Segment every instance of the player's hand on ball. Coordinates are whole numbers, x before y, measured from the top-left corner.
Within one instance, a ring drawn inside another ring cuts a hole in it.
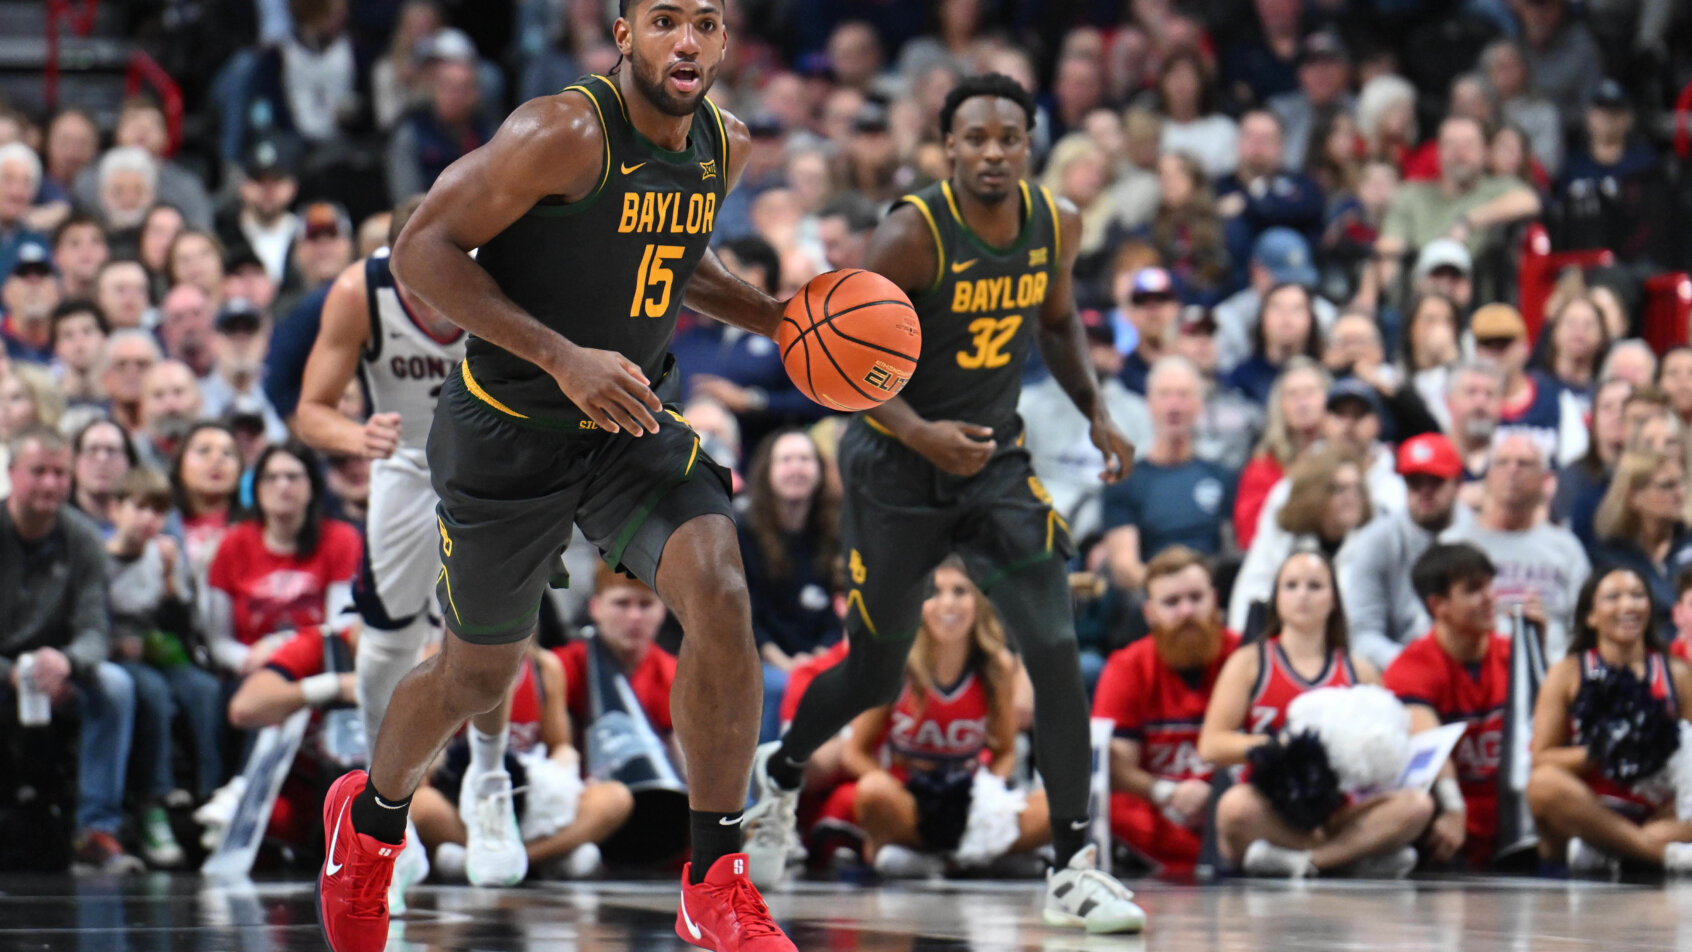
[[[931,422],[919,429],[916,444],[912,448],[942,470],[956,476],[973,476],[984,467],[997,447],[991,428],[957,421],[944,420]]]
[[[657,431],[658,425],[654,415],[662,411],[662,403],[650,388],[650,383],[638,365],[617,352],[588,348],[574,348],[567,357],[561,370],[552,374],[565,395],[595,423],[607,432],[616,433],[626,429],[636,436]]]
[[[392,456],[398,446],[401,433],[401,421],[400,414],[396,412],[374,413],[365,423],[363,429],[363,452],[365,457],[372,459],[384,459]]]
[[[1132,471],[1135,454],[1135,446],[1107,417],[1093,421],[1090,431],[1090,440],[1104,456],[1105,468],[1100,474],[1100,479],[1106,483],[1114,483],[1126,477]]]

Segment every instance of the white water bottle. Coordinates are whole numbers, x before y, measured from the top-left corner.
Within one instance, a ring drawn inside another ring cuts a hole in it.
[[[51,702],[46,692],[39,687],[33,673],[36,662],[35,653],[29,652],[20,656],[17,662],[18,719],[21,726],[37,727],[49,724],[51,719]]]

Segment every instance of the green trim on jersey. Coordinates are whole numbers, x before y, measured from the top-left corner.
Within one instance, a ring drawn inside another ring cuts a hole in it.
[[[1010,246],[996,247],[988,243],[973,230],[959,208],[950,181],[940,182],[941,189],[953,217],[959,226],[961,236],[986,254],[1002,257],[1014,253],[1026,245],[1033,231],[1030,226],[1033,216],[1034,205],[1026,180],[1019,181],[1024,215],[1023,224],[1015,241]]]

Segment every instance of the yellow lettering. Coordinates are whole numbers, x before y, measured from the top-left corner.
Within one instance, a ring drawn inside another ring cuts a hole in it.
[[[1001,319],[986,317],[976,319],[967,326],[973,336],[974,350],[957,352],[956,360],[960,367],[967,369],[992,369],[1004,366],[1010,362],[1011,355],[1002,351],[1005,346],[1017,332],[1022,322],[1022,315],[1010,315]]]
[[[669,218],[669,213],[675,197],[675,193],[658,193],[656,198],[655,231],[664,231],[665,223]]]
[[[654,193],[647,192],[643,194],[637,230],[641,232],[649,232],[653,230],[654,210]]]
[[[695,192],[690,198],[686,223],[686,231],[690,234],[697,234],[703,214],[703,196]]]
[[[703,221],[701,230],[705,233],[712,233],[714,226],[714,215],[717,205],[717,197],[715,193],[706,193]]]
[[[639,205],[638,193],[625,191],[624,196],[622,212],[618,228],[619,233],[628,233],[634,229]]]

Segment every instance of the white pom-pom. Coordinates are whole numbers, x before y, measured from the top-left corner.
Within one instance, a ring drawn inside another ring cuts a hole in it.
[[[1692,724],[1682,720],[1679,724],[1680,746],[1670,759],[1664,772],[1673,791],[1677,817],[1683,822],[1692,822]]]
[[[984,866],[1003,855],[1020,835],[1019,816],[1028,804],[1025,792],[1007,788],[1003,781],[984,768],[978,768],[973,778],[970,811],[964,832],[957,847],[953,852],[953,858],[961,867]]]
[[[1410,717],[1407,709],[1391,692],[1372,684],[1352,687],[1325,687],[1303,693],[1289,705],[1287,727],[1289,734],[1311,729],[1319,735],[1342,789],[1351,794],[1388,788],[1398,780],[1409,758]]]
[[[548,757],[545,745],[538,745],[516,756],[522,764],[527,776],[524,813],[520,823],[521,837],[527,842],[549,836],[569,826],[575,819],[584,784],[579,771]]]

